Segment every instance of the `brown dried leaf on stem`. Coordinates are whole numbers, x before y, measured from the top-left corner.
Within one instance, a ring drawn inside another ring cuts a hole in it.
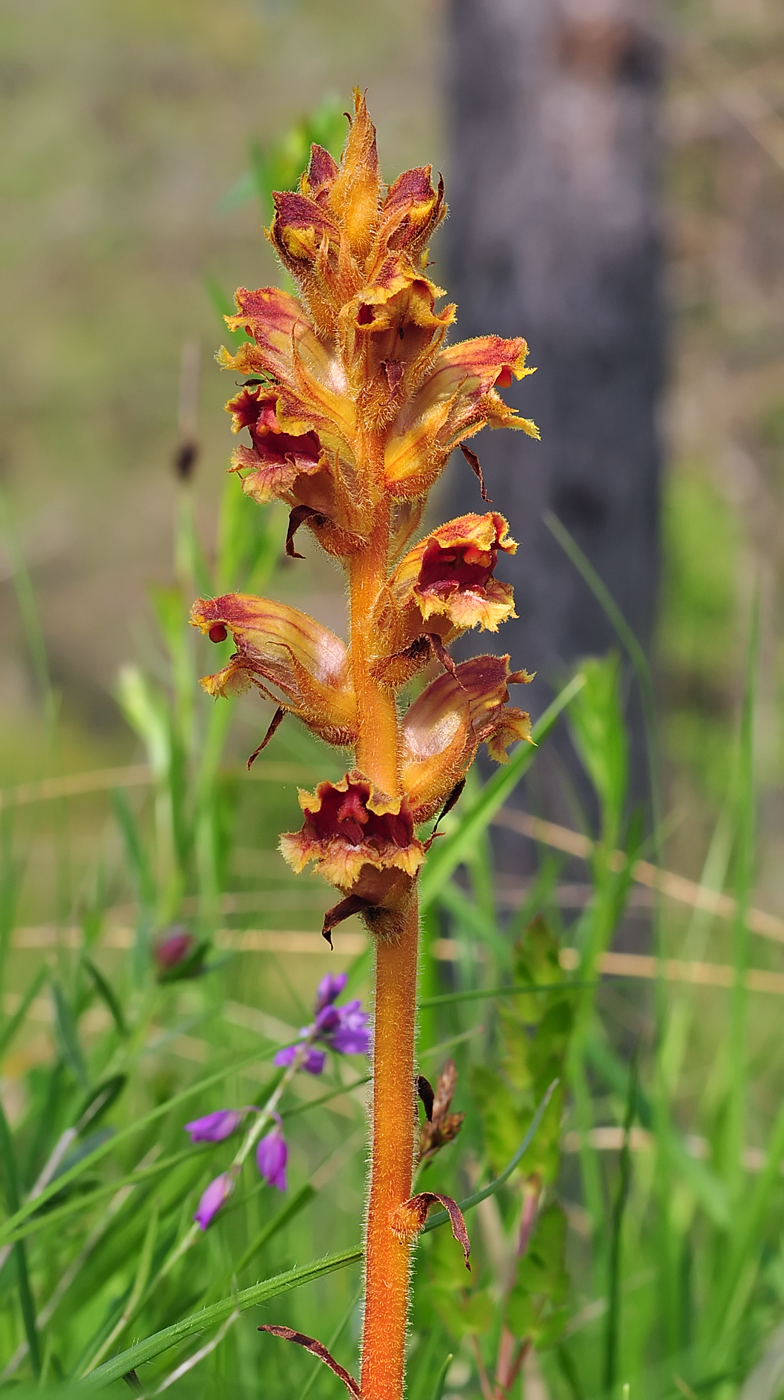
[[[328,1366],[343,1382],[350,1394],[360,1400],[360,1388],[358,1383],[331,1355],[325,1346],[317,1340],[286,1326],[262,1325],[258,1330],[295,1343],[309,1351]]]
[[[457,1068],[453,1060],[449,1059],[445,1063],[438,1077],[431,1110],[427,1121],[421,1125],[419,1144],[418,1165],[427,1165],[441,1148],[456,1138],[464,1120],[464,1113],[449,1113],[458,1075]]]
[[[430,1207],[437,1203],[447,1211],[451,1224],[453,1236],[463,1248],[466,1269],[471,1270],[469,1259],[471,1247],[462,1211],[454,1199],[439,1193],[423,1192],[398,1206],[391,1214],[390,1223],[393,1233],[403,1240],[411,1241],[424,1227]]]

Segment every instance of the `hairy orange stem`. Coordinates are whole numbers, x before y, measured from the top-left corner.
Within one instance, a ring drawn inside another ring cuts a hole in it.
[[[411,1195],[414,1145],[414,1046],[418,929],[418,907],[413,900],[402,936],[388,940],[377,938],[371,1165],[366,1234],[366,1281],[361,1382],[362,1400],[402,1400],[409,1287],[410,1243],[397,1238],[390,1227],[391,1212]],[[390,529],[388,510],[382,508],[367,548],[353,557],[350,567],[351,639],[358,718],[357,765],[389,796],[399,793],[397,712],[394,695],[371,676],[369,664],[372,642],[369,624],[372,607],[387,577]]]
[[[398,721],[394,695],[371,676],[369,659],[372,653],[371,613],[377,597],[386,580],[389,548],[389,507],[381,509],[367,547],[352,557],[349,569],[351,617],[351,648],[354,686],[357,699],[358,720],[357,765],[381,789],[391,796],[396,796],[399,790],[398,759]]]
[[[408,1306],[410,1242],[399,1239],[390,1228],[391,1211],[411,1196],[415,1125],[414,1080],[414,1047],[418,933],[418,908],[414,901],[403,934],[398,940],[378,941],[376,964],[376,1004],[374,1046],[373,1136],[366,1246],[366,1287],[361,1379],[361,1400],[398,1400],[402,1398]]]

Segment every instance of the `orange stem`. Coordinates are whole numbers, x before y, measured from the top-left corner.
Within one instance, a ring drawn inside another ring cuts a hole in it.
[[[391,796],[397,795],[399,788],[398,761],[398,721],[394,695],[374,678],[369,670],[372,647],[371,613],[378,595],[386,580],[389,548],[389,511],[382,507],[367,547],[351,558],[349,573],[351,609],[351,648],[354,686],[357,699],[358,717],[357,766],[380,788]]]
[[[362,1400],[402,1400],[408,1308],[410,1243],[400,1240],[390,1228],[391,1213],[412,1194],[415,1117],[414,1088],[414,1051],[418,931],[418,908],[413,900],[403,934],[385,940],[382,928],[377,931],[371,1170],[366,1231],[366,1283],[361,1382]],[[353,674],[358,710],[357,766],[390,797],[399,793],[399,725],[394,695],[373,678],[370,669],[374,641],[370,625],[373,606],[387,578],[390,528],[388,508],[381,504],[368,546],[350,559],[351,635]]]
[[[414,1084],[414,1051],[418,932],[418,908],[414,901],[402,936],[396,940],[378,941],[376,961],[376,1006],[374,1040],[373,1128],[371,1175],[366,1232],[366,1287],[361,1379],[361,1400],[402,1400],[409,1288],[410,1243],[399,1239],[390,1229],[390,1213],[412,1194],[415,1119]]]

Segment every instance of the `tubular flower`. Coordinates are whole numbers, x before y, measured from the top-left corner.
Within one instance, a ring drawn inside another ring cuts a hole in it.
[[[244,1114],[241,1110],[218,1110],[184,1125],[184,1129],[190,1135],[192,1143],[203,1142],[220,1142],[232,1135],[241,1124]]]
[[[508,761],[506,750],[509,744],[521,740],[532,742],[530,719],[527,713],[507,704],[510,684],[530,683],[532,677],[523,671],[509,672],[509,657],[488,656],[477,657],[456,666],[453,674],[443,674],[426,687],[407,711],[402,725],[402,785],[410,803],[415,822],[426,821],[437,812],[468,768],[480,744],[485,743],[491,756],[500,764]]]
[[[224,641],[230,631],[237,649],[227,665],[216,674],[203,678],[200,684],[213,696],[241,694],[254,684],[266,695],[278,700],[268,689],[270,683],[284,693],[283,707],[298,715],[316,735],[337,746],[351,744],[356,738],[356,702],[350,679],[347,651],[340,639],[302,612],[283,604],[242,594],[230,594],[214,599],[199,599],[191,609],[191,623],[216,642]]]
[[[446,643],[474,626],[495,632],[501,622],[515,616],[512,587],[493,578],[499,550],[512,555],[518,547],[508,534],[508,524],[502,515],[493,512],[483,515],[468,514],[435,529],[402,558],[379,597],[375,620],[381,653],[375,664],[376,674],[388,684],[402,684],[429,659],[429,649],[415,645],[420,638],[434,635]]]
[[[428,242],[446,214],[443,185],[426,165],[405,172],[387,187],[380,177],[375,130],[358,90],[341,161],[316,145],[296,190],[276,193],[268,237],[299,293],[240,287],[228,326],[248,337],[234,352],[220,351],[221,365],[246,379],[227,405],[235,433],[248,435],[231,460],[246,495],[261,505],[278,498],[291,508],[286,551],[295,556],[294,535],[302,524],[346,570],[351,605],[347,644],[302,612],[270,600],[235,594],[195,602],[191,622],[216,643],[233,636],[235,654],[202,685],[214,697],[255,689],[278,705],[265,744],[287,710],[329,743],[353,748],[353,765],[343,779],[300,793],[302,828],[281,836],[280,851],[298,873],[310,863],[343,897],[324,917],[324,936],[351,914],[359,914],[376,939],[373,1134],[367,1216],[365,1305],[361,1381],[336,1370],[362,1400],[402,1400],[411,1245],[434,1201],[446,1205],[467,1256],[466,1230],[453,1201],[429,1192],[412,1198],[414,1053],[418,923],[417,881],[429,845],[416,828],[455,803],[480,743],[501,763],[510,744],[531,739],[529,715],[509,703],[509,687],[532,679],[503,656],[481,656],[456,665],[447,647],[470,627],[493,632],[514,613],[512,588],[494,578],[498,556],[516,551],[505,517],[495,511],[461,516],[415,541],[427,498],[454,448],[461,446],[486,501],[480,460],[465,442],[485,427],[508,427],[538,438],[537,426],[504,400],[503,391],[530,374],[525,340],[491,335],[451,343],[456,311],[429,277]],[[341,1054],[364,1053],[370,1039],[366,1015],[357,1001],[336,1004],[345,982],[338,975],[320,983],[312,1023],[275,1060],[290,1071],[321,1072],[327,1047]],[[283,1180],[286,1146],[273,1132],[259,1144],[259,1170],[277,1185]],[[404,713],[394,692],[435,657],[442,669]],[[216,1182],[202,1215],[210,1219],[222,1199]],[[302,1342],[301,1334],[275,1327],[266,1329]]]
[[[330,449],[323,445],[318,433],[298,420],[288,421],[277,390],[249,382],[226,406],[233,419],[233,432],[249,429],[252,446],[241,445],[233,452],[231,468],[240,476],[244,493],[262,505],[277,497],[289,504],[297,514],[293,518],[296,524],[307,523],[327,552],[340,556],[348,555],[359,546],[362,529],[368,527],[356,498],[356,472],[343,443]]]
[[[351,893],[373,906],[382,907],[406,897],[425,856],[424,846],[414,835],[411,810],[405,797],[389,797],[355,768],[338,783],[322,782],[314,794],[300,790],[299,801],[306,818],[300,832],[283,834],[279,848],[286,859],[298,873],[311,861],[326,880],[345,893]]]
[[[200,1199],[196,1211],[193,1216],[194,1221],[198,1224],[202,1231],[206,1230],[222,1206],[231,1195],[233,1191],[235,1183],[231,1173],[226,1172],[221,1174],[207,1186]]]
[[[259,1173],[266,1182],[282,1192],[286,1192],[287,1186],[286,1168],[288,1157],[288,1147],[283,1136],[279,1116],[275,1115],[277,1122],[275,1127],[258,1142],[256,1149],[256,1162]]]
[[[518,429],[535,438],[540,434],[531,420],[521,418],[502,399],[496,390],[534,372],[525,365],[527,346],[523,339],[506,340],[493,336],[466,341],[446,349],[437,356],[430,374],[396,419],[385,445],[385,479],[390,495],[400,498],[417,497],[430,490],[441,473],[452,450],[486,425]]]
[[[285,432],[276,414],[279,396],[276,391],[258,384],[248,384],[226,404],[226,410],[232,414],[234,432],[239,433],[244,427],[249,430],[252,448],[239,447],[232,456],[232,469],[248,473],[242,478],[243,490],[261,505],[276,497],[287,498],[300,476],[310,477],[322,471],[323,454],[318,434],[313,431]]]

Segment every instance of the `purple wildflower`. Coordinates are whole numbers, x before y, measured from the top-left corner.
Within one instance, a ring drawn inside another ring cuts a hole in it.
[[[218,1142],[222,1141],[234,1133],[242,1121],[243,1113],[238,1110],[218,1110],[184,1125],[184,1130],[190,1134],[193,1143],[202,1142]]]
[[[344,989],[347,981],[347,973],[343,972],[338,974],[327,973],[321,980],[317,989],[314,1011],[317,1016],[326,1007],[334,1002]]]
[[[258,1142],[256,1153],[256,1161],[260,1174],[270,1185],[275,1186],[280,1192],[285,1192],[287,1184],[286,1171],[288,1148],[280,1128],[278,1125]]]
[[[193,1218],[204,1232],[206,1230],[221,1207],[232,1193],[234,1186],[234,1181],[230,1173],[222,1173],[209,1184],[203,1193]]]
[[[370,1042],[369,1019],[357,998],[340,1007],[333,1004],[346,985],[347,974],[326,974],[318,985],[314,1007],[315,1019],[310,1026],[302,1028],[300,1032],[302,1039],[296,1044],[277,1051],[273,1062],[280,1067],[289,1067],[300,1054],[300,1067],[312,1074],[321,1074],[326,1058],[324,1050],[316,1049],[312,1042],[318,1042],[341,1054],[368,1054]]]
[[[354,999],[341,1007],[329,1006],[324,1008],[317,1017],[318,1034],[317,1038],[337,1052],[343,1054],[368,1054],[370,1042],[369,1019],[362,1009],[360,999]]]
[[[319,1075],[323,1070],[326,1059],[326,1053],[309,1045],[302,1056],[300,1068],[314,1075]],[[302,1050],[302,1041],[287,1047],[275,1053],[274,1060],[275,1065],[279,1067],[288,1067]],[[303,1028],[303,1034],[309,1034],[309,1028]]]

